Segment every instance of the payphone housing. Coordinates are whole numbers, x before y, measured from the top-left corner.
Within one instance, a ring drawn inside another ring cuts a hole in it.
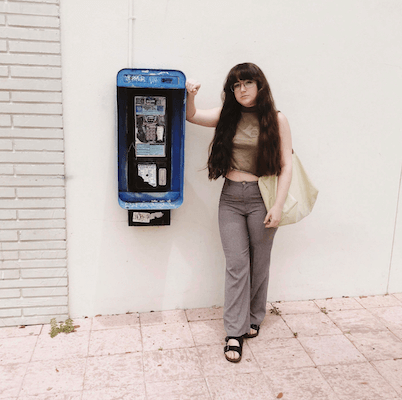
[[[166,225],[170,223],[170,210],[179,207],[183,201],[184,159],[185,108],[186,95],[184,74],[180,71],[169,70],[135,69],[122,69],[117,75],[118,146],[118,159],[119,203],[122,208],[129,210],[129,225]]]

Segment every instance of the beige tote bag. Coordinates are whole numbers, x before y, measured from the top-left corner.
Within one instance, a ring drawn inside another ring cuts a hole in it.
[[[293,151],[292,158],[292,179],[286,200],[283,208],[281,220],[279,226],[291,224],[298,222],[309,214],[312,210],[318,195],[318,191],[312,183],[306,173],[297,155]],[[269,210],[274,205],[276,197],[278,177],[274,175],[270,176],[261,176],[258,181],[259,188],[267,210]]]

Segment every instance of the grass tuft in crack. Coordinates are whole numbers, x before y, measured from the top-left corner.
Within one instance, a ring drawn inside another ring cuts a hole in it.
[[[51,329],[49,335],[50,333],[51,338],[53,338],[59,334],[60,333],[66,333],[66,334],[74,331],[74,329],[73,320],[69,318],[64,323],[62,322],[58,325],[55,318],[52,318],[50,322],[51,324]]]

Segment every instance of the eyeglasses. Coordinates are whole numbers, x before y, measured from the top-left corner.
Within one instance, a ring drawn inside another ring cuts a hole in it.
[[[252,80],[246,80],[244,81],[239,81],[230,86],[230,88],[232,92],[236,92],[240,90],[242,84],[244,85],[245,89],[248,89],[252,87],[256,84],[256,81]]]

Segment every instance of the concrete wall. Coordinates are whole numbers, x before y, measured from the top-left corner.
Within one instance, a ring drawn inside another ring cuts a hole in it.
[[[401,290],[402,274],[402,184],[402,169],[401,171],[401,177],[399,189],[398,201],[397,214],[395,222],[395,231],[394,240],[392,248],[392,253],[390,266],[390,270],[388,278],[388,290],[391,294],[397,292]]]
[[[402,291],[402,256],[398,248],[391,259],[393,242],[401,247],[401,220],[399,216],[394,240],[401,162],[401,120],[402,4],[397,0],[353,0],[333,2],[318,0],[251,1],[135,0],[134,4],[133,67],[179,69],[203,83],[197,101],[200,108],[219,106],[223,81],[229,69],[238,62],[251,61],[259,65],[266,73],[279,109],[289,118],[295,149],[320,191],[313,214],[299,224],[281,228],[275,240],[268,299],[274,301],[375,294]],[[117,204],[116,107],[115,77],[118,71],[128,65],[128,2],[108,0],[66,0],[61,2],[64,121],[66,160],[68,253],[70,314],[74,316],[202,307],[223,304],[224,263],[217,223],[217,206],[222,180],[209,182],[204,167],[213,130],[188,124],[186,134],[185,198],[183,206],[173,212],[171,227],[127,227],[127,213]]]
[[[0,2],[0,325],[20,325],[48,323],[51,317],[66,318],[68,314],[65,208],[64,153],[62,114],[60,37],[60,25],[58,0],[31,2],[9,0]]]

